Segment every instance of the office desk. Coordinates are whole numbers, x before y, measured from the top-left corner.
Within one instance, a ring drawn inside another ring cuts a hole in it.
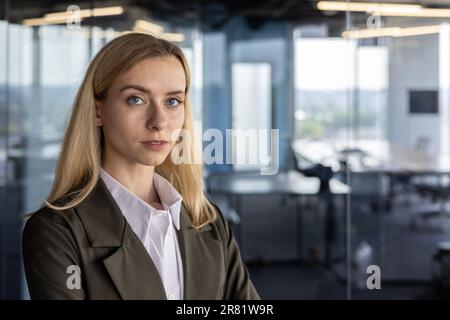
[[[222,194],[227,196],[231,202],[235,203],[235,209],[241,214],[241,197],[248,195],[264,196],[271,195],[284,195],[295,198],[297,226],[297,254],[299,259],[303,258],[303,243],[302,236],[303,222],[299,200],[300,196],[321,196],[319,193],[320,182],[318,178],[310,177],[306,177],[297,171],[293,171],[282,172],[275,175],[261,175],[255,172],[235,172],[224,174],[209,175],[207,185],[208,191],[212,194]],[[328,263],[331,259],[331,242],[330,233],[326,231],[334,229],[333,218],[327,211],[325,222],[325,258]],[[332,196],[345,196],[350,192],[350,188],[339,180],[333,179],[330,182],[330,190]],[[240,227],[239,232],[238,241],[242,247],[242,233]]]
[[[295,154],[299,155],[305,161],[309,163],[320,163],[332,167],[336,172],[340,167],[339,161],[344,160],[349,162],[350,170],[354,172],[375,172],[391,174],[400,174],[407,173],[415,175],[442,174],[450,174],[450,159],[446,159],[438,155],[429,155],[423,151],[406,146],[390,142],[386,140],[372,140],[368,139],[356,140],[340,140],[336,141],[326,140],[319,140],[297,139],[292,144],[292,148]],[[345,153],[345,149],[354,151]]]
[[[438,178],[446,177],[450,176],[450,159],[437,155],[429,155],[423,151],[417,149],[383,140],[372,140],[368,139],[356,140],[339,140],[335,141],[327,140],[317,140],[299,139],[292,142],[292,148],[297,157],[300,166],[307,166],[315,163],[319,163],[330,167],[336,172],[344,172],[348,169],[351,173],[385,177],[388,181],[388,185],[384,194],[386,195],[386,207],[390,207],[395,197],[395,190],[394,186],[397,181],[409,181],[414,178],[425,176],[434,176]],[[355,188],[355,196],[360,190],[359,188]],[[346,163],[347,167],[343,168],[341,163]],[[379,192],[383,188],[378,188],[374,191]]]

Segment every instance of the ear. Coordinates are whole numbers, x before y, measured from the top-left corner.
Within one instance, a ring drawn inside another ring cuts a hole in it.
[[[95,125],[98,127],[103,126],[103,120],[102,122],[101,112],[102,104],[99,100],[95,100]]]

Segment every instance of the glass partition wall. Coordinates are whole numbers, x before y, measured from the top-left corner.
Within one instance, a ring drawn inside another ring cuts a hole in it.
[[[361,299],[405,299],[440,298],[448,295],[448,269],[447,265],[449,242],[448,188],[449,160],[449,18],[448,3],[430,1],[428,9],[422,5],[377,1],[354,3],[350,1],[319,1],[316,6],[328,17],[328,23],[314,25],[301,25],[294,31],[295,67],[295,150],[305,164],[318,163],[333,168],[334,176],[352,188],[346,202],[345,227],[337,228],[345,233],[346,260],[345,267],[337,261],[332,267],[338,277],[346,280],[346,297]],[[336,23],[336,17],[345,17],[345,27]]]
[[[7,106],[8,98],[7,85],[8,71],[7,54],[6,45],[8,41],[7,34],[8,25],[6,17],[6,8],[2,6],[0,9],[0,86],[0,201],[4,202],[6,198],[6,186],[8,177],[7,162],[7,128],[8,124],[7,119],[8,110]],[[6,254],[8,244],[7,239],[7,220],[5,216],[7,214],[2,211],[0,228],[0,283],[3,283],[0,287],[0,296],[6,296],[6,289],[4,284],[6,280],[7,271],[6,269],[7,265]]]
[[[1,1],[0,24],[0,199],[2,205],[0,212],[0,298],[28,298],[28,291],[24,280],[21,258],[20,240],[24,214],[36,211],[47,196],[51,187],[57,158],[75,94],[90,60],[106,42],[127,31],[136,30],[147,33],[153,28],[182,47],[190,64],[192,76],[191,98],[194,103],[194,120],[202,120],[202,101],[201,36],[195,25],[172,25],[166,21],[156,20],[146,10],[136,7],[122,7],[119,2],[106,5],[99,2],[87,2],[47,7],[30,5],[26,10],[15,1]],[[61,15],[53,23],[43,17],[49,13]],[[89,9],[102,9],[99,11],[85,11]]]
[[[371,265],[365,277],[369,279],[353,290],[353,297],[412,299],[444,297],[448,289],[446,264],[450,222],[447,209],[448,196],[449,114],[449,58],[448,4],[435,2],[433,10],[416,4],[401,4],[365,8],[366,12],[347,12],[350,28],[342,35],[355,44],[354,62],[355,66],[352,109],[353,129],[347,147],[348,180],[353,190],[351,198],[352,254],[353,265],[364,269]],[[357,284],[359,274],[355,269],[354,278]]]

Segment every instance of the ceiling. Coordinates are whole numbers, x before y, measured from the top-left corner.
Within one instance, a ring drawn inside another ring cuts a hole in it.
[[[122,19],[132,16],[138,12],[144,13],[148,16],[170,22],[182,24],[190,24],[195,23],[200,24],[204,27],[214,29],[223,27],[232,17],[242,16],[252,28],[256,28],[268,21],[291,21],[298,22],[325,19],[341,19],[343,13],[334,13],[318,11],[316,7],[317,0],[183,0],[155,0],[97,1],[47,0],[36,1],[30,0],[3,0],[7,9],[0,7],[2,17],[7,16],[9,11],[10,22],[19,22],[23,19],[38,17],[50,12],[62,11],[70,5],[76,4],[83,8],[100,7],[116,5],[125,6],[127,14]],[[404,3],[420,4],[426,7],[450,7],[450,0],[363,0],[367,2]],[[109,18],[94,18],[100,20]]]

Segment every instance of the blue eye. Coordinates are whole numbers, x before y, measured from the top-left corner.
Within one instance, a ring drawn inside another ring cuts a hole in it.
[[[166,100],[166,104],[171,107],[176,107],[182,103],[183,102],[179,100],[174,98],[170,98]]]
[[[133,97],[128,98],[127,101],[130,105],[139,105],[144,103],[143,99],[140,98],[136,96],[131,96]]]

